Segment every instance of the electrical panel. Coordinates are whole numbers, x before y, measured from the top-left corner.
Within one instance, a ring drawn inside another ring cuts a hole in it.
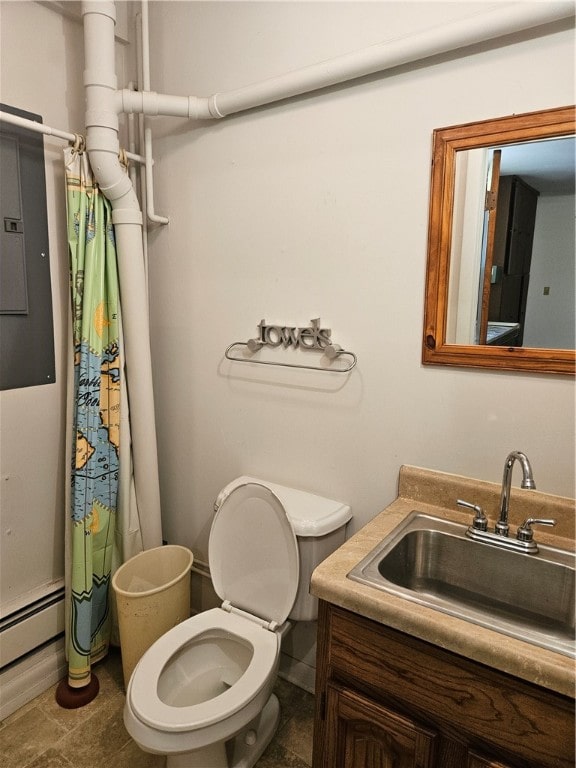
[[[43,138],[41,134],[1,121],[0,131],[0,390],[55,383],[54,342],[47,213]],[[1,104],[0,110],[42,123],[40,116]]]

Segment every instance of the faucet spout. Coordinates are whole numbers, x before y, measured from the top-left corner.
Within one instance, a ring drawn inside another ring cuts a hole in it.
[[[522,469],[523,476],[521,484],[521,489],[535,489],[536,485],[534,481],[531,465],[526,455],[519,451],[513,451],[507,456],[504,467],[502,486],[500,501],[500,509],[499,520],[496,524],[495,531],[498,535],[508,536],[509,530],[508,518],[509,510],[512,475],[512,472],[515,461],[518,460]]]

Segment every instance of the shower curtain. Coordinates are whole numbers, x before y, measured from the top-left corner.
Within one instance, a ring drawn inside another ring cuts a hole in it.
[[[87,155],[79,146],[65,150],[68,232],[74,361],[74,391],[72,399],[72,426],[71,475],[68,529],[68,579],[67,630],[68,686],[77,689],[86,686],[91,682],[91,665],[107,654],[111,633],[110,581],[114,562],[119,470],[121,377],[118,266],[110,205],[93,179]]]

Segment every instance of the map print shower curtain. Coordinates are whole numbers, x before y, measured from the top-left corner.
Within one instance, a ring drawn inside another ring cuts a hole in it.
[[[79,689],[91,682],[91,664],[106,654],[110,638],[111,620],[109,597],[115,530],[119,465],[120,397],[119,327],[119,295],[117,261],[110,205],[93,179],[87,155],[75,148],[65,150],[68,240],[69,244],[74,355],[73,439],[71,476],[70,523],[71,594],[69,599],[68,654],[68,684]]]

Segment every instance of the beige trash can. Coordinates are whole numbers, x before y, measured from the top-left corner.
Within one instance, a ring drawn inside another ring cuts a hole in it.
[[[141,553],[131,558],[118,569],[111,580],[116,599],[124,681],[127,688],[132,671],[145,651],[164,633],[190,616],[190,572],[194,556],[189,549],[176,545],[164,545]]]

